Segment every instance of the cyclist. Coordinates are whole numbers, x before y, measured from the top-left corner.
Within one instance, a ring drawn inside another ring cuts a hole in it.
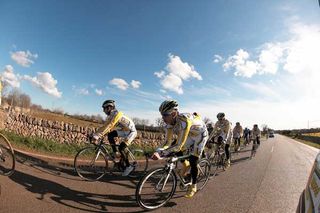
[[[243,137],[245,141],[245,143],[243,144],[248,145],[250,141],[250,134],[249,136],[250,130],[246,127],[243,132]]]
[[[166,155],[174,151],[178,155],[183,155],[183,153],[189,150],[191,154],[188,161],[182,161],[182,169],[180,173],[183,177],[191,166],[191,175],[192,185],[188,189],[187,193],[185,197],[189,198],[193,197],[197,190],[196,182],[197,180],[198,170],[197,166],[199,158],[202,153],[208,138],[208,134],[207,129],[205,124],[197,113],[190,114],[188,113],[179,113],[178,108],[178,103],[174,100],[166,100],[160,105],[159,110],[165,123],[165,132],[166,136],[165,143],[161,147],[163,148],[158,148],[156,153],[154,153],[153,159],[158,159],[159,153]],[[171,145],[174,133],[177,137],[177,140],[175,144]]]
[[[242,137],[243,133],[243,129],[239,122],[236,122],[236,125],[233,130],[233,134],[235,149],[235,151],[239,151],[240,149],[240,138]]]
[[[253,128],[251,132],[252,136],[252,138],[254,141],[255,142],[259,145],[260,145],[260,141],[261,133],[260,129],[259,129],[257,124],[254,124]]]
[[[103,127],[99,128],[97,132],[93,134],[93,138],[95,142],[99,139],[107,135],[109,143],[111,144],[114,155],[117,155],[117,150],[115,144],[115,137],[122,137],[123,139],[119,146],[119,150],[121,157],[124,162],[126,167],[121,175],[125,176],[129,175],[134,168],[129,164],[127,148],[131,143],[137,135],[137,131],[136,130],[135,125],[132,120],[121,112],[116,109],[114,100],[105,100],[102,105],[103,110],[107,116],[106,122]]]
[[[226,167],[229,167],[230,165],[230,145],[232,138],[231,123],[225,118],[225,114],[221,112],[217,114],[217,119],[219,120],[215,123],[214,128],[210,136],[209,135],[209,140],[215,140],[215,138],[222,138],[225,150],[227,160],[226,163]]]

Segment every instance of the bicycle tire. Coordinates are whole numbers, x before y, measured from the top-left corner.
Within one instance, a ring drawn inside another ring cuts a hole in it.
[[[9,176],[13,174],[15,170],[15,160],[16,162],[14,151],[9,141],[4,135],[0,133],[0,174],[1,174],[5,176]]]
[[[141,160],[136,160],[134,156],[134,158],[132,158],[129,153],[129,156],[128,154],[129,164],[134,167],[134,169],[130,174],[129,176],[132,177],[137,177],[141,176],[145,174],[148,168],[149,162],[148,156],[143,150],[139,149],[134,149],[129,151],[135,156],[140,155],[138,156],[143,156]]]
[[[208,181],[210,176],[210,162],[206,159],[201,159],[198,164],[200,168],[197,169],[201,171],[198,171],[197,183],[198,191],[204,188]]]
[[[146,173],[140,180],[136,188],[135,197],[136,195],[136,201],[142,209],[151,210],[159,208],[163,206],[171,199],[174,194],[176,190],[177,183],[177,179],[176,174],[172,171],[170,172],[168,180],[171,176],[172,180],[172,186],[168,188],[167,196],[165,196],[164,200],[159,202],[159,199],[155,198],[156,199],[152,200],[152,195],[157,195],[154,193],[152,194],[148,193],[146,194],[147,200],[144,200],[145,196],[143,195],[144,191],[144,189],[150,189],[154,188],[157,191],[156,186],[160,187],[161,181],[164,181],[165,178],[168,174],[168,169],[162,168],[155,168]],[[155,179],[157,178],[156,175],[158,173],[160,179],[157,183],[157,181],[155,181],[157,185],[151,184],[151,187],[148,187],[146,183],[152,177]],[[160,193],[160,198],[163,197]],[[167,184],[168,186],[168,181]]]
[[[79,177],[85,180],[90,181],[96,181],[102,178],[107,172],[109,167],[108,166],[108,160],[107,160],[103,151],[97,147],[90,146],[84,148],[79,151],[75,157],[74,162],[74,168]],[[97,157],[98,151],[100,151],[98,156]],[[103,159],[98,159],[100,157]],[[89,163],[89,165],[85,164]],[[99,169],[101,170],[96,170]]]
[[[209,158],[210,166],[210,175],[214,177],[217,173],[219,168],[219,155],[217,154],[215,155],[210,160]]]

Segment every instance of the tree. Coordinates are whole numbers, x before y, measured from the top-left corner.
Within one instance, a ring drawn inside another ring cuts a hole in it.
[[[18,105],[24,108],[30,108],[31,104],[31,99],[29,95],[25,94],[20,94],[19,100],[20,104]]]
[[[133,119],[132,117],[132,121],[133,121],[135,125],[142,125],[146,126],[149,125],[149,120],[147,119],[142,119],[134,117]]]
[[[165,123],[164,122],[162,118],[158,118],[155,120],[156,126],[157,127],[163,127]]]

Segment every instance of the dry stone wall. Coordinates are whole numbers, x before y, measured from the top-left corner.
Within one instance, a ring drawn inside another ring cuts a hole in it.
[[[78,144],[83,143],[88,141],[88,135],[89,135],[97,130],[93,127],[81,126],[70,123],[67,123],[42,119],[30,116],[30,115],[17,112],[9,112],[3,119],[3,125],[5,130],[16,133],[23,136],[34,137],[38,137],[44,139],[56,141],[58,143],[74,144],[74,143]],[[163,141],[164,137],[163,133],[156,132],[138,131],[137,136],[133,143],[137,144],[142,147],[157,147]]]

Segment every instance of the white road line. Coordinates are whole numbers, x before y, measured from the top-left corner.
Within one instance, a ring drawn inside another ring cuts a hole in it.
[[[272,148],[271,152],[273,152],[274,148],[274,146],[272,146]]]

